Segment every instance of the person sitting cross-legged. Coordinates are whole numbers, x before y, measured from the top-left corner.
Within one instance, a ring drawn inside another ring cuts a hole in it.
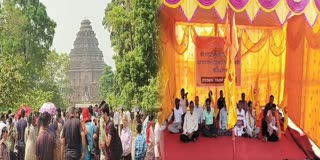
[[[246,137],[247,136],[246,131],[246,125],[245,110],[241,107],[244,106],[240,104],[240,100],[239,103],[236,105],[238,106],[237,109],[237,122],[235,128],[235,135],[240,137],[242,136]]]
[[[190,141],[191,140],[196,141],[199,136],[198,125],[198,118],[197,114],[194,110],[194,103],[192,100],[190,103],[190,111],[187,112],[184,119],[183,132],[180,136],[180,140],[185,143]]]
[[[182,119],[183,111],[179,104],[180,102],[180,100],[178,99],[175,100],[175,105],[176,105],[168,119],[168,121],[170,121],[172,117],[174,119],[172,125],[171,123],[168,127],[168,130],[172,133],[179,133],[182,128],[181,126],[182,122]]]
[[[203,119],[202,121],[203,117],[203,109],[201,105],[199,103],[199,97],[197,96],[196,95],[195,100],[194,104],[195,102],[194,110],[197,114],[198,118],[198,130],[201,130],[202,129],[202,125]]]
[[[219,123],[220,129],[218,129],[218,133],[217,131],[218,136],[230,136],[232,135],[232,131],[231,130],[227,128],[228,117],[228,113],[226,103],[224,100],[220,105],[222,105],[222,106],[219,111]]]
[[[267,115],[267,119],[268,131],[267,140],[265,139],[263,140],[268,141],[275,142],[279,140],[278,134],[279,130],[279,128],[275,126],[277,126],[277,118],[276,114],[278,114],[277,112],[276,105],[274,104],[272,104],[272,106],[270,110],[268,111]]]
[[[249,137],[254,138],[258,138],[260,130],[260,128],[256,127],[255,117],[255,113],[252,107],[252,103],[250,100],[248,103],[248,111],[246,113],[246,133],[247,133]]]
[[[221,130],[226,130],[227,126],[228,112],[227,113],[226,103],[224,100],[221,104],[222,106],[223,107],[219,109],[219,125]]]
[[[267,115],[269,110],[271,110],[273,105],[274,105],[274,96],[272,95],[270,95],[269,101],[264,108],[262,121],[261,130],[262,130],[261,133],[262,131],[263,140],[267,140],[269,135],[268,130],[268,122],[267,124],[268,119]]]
[[[203,135],[207,137],[216,137],[217,135],[217,130],[215,126],[215,123],[214,110],[210,105],[211,102],[209,98],[207,98],[206,101],[206,108],[203,113]]]

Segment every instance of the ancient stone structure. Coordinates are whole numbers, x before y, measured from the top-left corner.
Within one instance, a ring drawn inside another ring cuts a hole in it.
[[[74,47],[70,53],[71,62],[69,75],[71,81],[71,85],[73,89],[73,93],[71,98],[71,102],[73,105],[81,103],[96,103],[100,102],[99,93],[98,88],[99,80],[102,74],[105,65],[102,52],[98,47],[98,41],[94,32],[92,29],[91,22],[86,19],[81,22],[80,30],[77,34],[77,38],[74,42]]]

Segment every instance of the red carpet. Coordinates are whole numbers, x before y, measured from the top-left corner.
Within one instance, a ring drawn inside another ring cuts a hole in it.
[[[231,137],[226,137],[208,138],[200,136],[197,142],[182,143],[179,139],[179,134],[171,134],[167,130],[163,132],[162,142],[163,146],[162,151],[164,160],[208,160],[214,159],[223,160],[277,160],[302,160],[307,157],[305,154],[294,141],[291,136],[289,132],[282,136],[281,141],[273,143],[271,142],[263,142],[262,140],[245,138],[236,137],[235,142],[235,151],[233,151],[233,142]]]

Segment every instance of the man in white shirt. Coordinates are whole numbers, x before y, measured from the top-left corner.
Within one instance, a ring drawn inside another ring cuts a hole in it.
[[[175,105],[176,105],[168,119],[168,121],[171,121],[172,117],[174,118],[173,123],[168,126],[168,130],[172,133],[179,133],[182,128],[181,126],[182,122],[182,118],[183,112],[182,108],[179,105],[179,101],[181,100],[177,99],[175,101]]]
[[[179,102],[179,104],[183,111],[183,113],[186,113],[187,112],[188,102],[187,97],[188,93],[185,93],[185,91],[183,87],[181,90],[181,98]]]
[[[247,133],[249,137],[254,138],[258,138],[260,130],[260,128],[256,127],[255,114],[255,113],[252,107],[252,103],[250,100],[248,103],[248,111],[246,113],[246,133]]]
[[[197,114],[198,118],[199,129],[201,129],[202,124],[203,120],[203,109],[202,107],[199,103],[199,98],[197,95],[195,98],[195,105],[194,110]]]
[[[239,103],[236,105],[238,106],[237,111],[237,123],[235,127],[235,135],[241,137],[241,136],[245,136],[246,130],[245,132],[246,125],[245,110],[241,107],[244,106],[240,104],[240,100]]]
[[[181,126],[183,126],[185,114],[187,113],[188,107],[189,103],[188,105],[188,101],[187,97],[188,93],[185,93],[185,91],[183,87],[181,90],[181,98],[179,103],[180,107],[181,109],[182,107],[183,113],[182,118],[182,122]]]
[[[185,143],[191,141],[191,140],[196,141],[199,136],[198,125],[198,117],[196,112],[194,112],[194,103],[192,100],[190,103],[190,111],[187,112],[184,119],[183,132],[180,136],[180,140]]]
[[[276,108],[276,105],[274,104],[272,104],[272,106],[270,110],[268,111],[267,116],[268,131],[267,139],[264,138],[264,141],[268,141],[275,142],[279,140],[279,135],[278,137],[279,129],[277,126],[277,122],[279,122],[279,120],[277,118],[276,114],[278,114],[278,112]]]
[[[222,104],[222,108],[219,109],[219,123],[220,129],[225,130],[226,130],[227,124],[228,113],[227,110],[225,101],[224,101],[220,104]]]

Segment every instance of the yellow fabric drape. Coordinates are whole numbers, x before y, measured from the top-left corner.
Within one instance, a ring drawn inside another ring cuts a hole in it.
[[[239,49],[238,41],[237,36],[237,32],[235,24],[235,19],[234,12],[232,15],[228,15],[233,18],[228,26],[228,22],[227,20],[226,30],[225,28],[226,34],[225,33],[226,38],[226,42],[225,51],[227,59],[226,68],[227,70],[224,82],[225,90],[225,96],[228,113],[228,118],[227,129],[230,129],[234,127],[237,121],[237,116],[236,107],[237,109],[235,97],[236,88],[236,84],[235,77],[236,79],[235,68],[235,57]]]
[[[212,4],[209,6],[202,5],[198,0],[181,0],[176,4],[170,4],[168,3],[164,0],[162,0],[162,3],[167,6],[171,8],[178,8],[180,5],[183,10],[184,13],[188,20],[192,20],[191,19],[196,12],[197,7],[201,9],[204,9],[209,10],[215,8],[222,19],[225,17],[227,8],[231,8],[234,12],[240,13],[245,11],[252,22],[260,9],[264,12],[271,12],[275,11],[278,17],[281,24],[283,24],[287,18],[288,14],[295,15],[300,15],[304,14],[309,25],[314,25],[314,24],[318,17],[317,17],[320,11],[318,9],[315,4],[314,0],[310,0],[306,7],[300,12],[296,12],[292,11],[288,5],[286,0],[279,0],[279,2],[272,8],[264,8],[258,1],[254,0],[249,0],[247,4],[242,8],[238,9],[233,6],[230,2],[229,0],[217,0]]]
[[[236,95],[235,99],[241,99],[240,94],[244,92],[250,95],[251,91],[251,87],[254,87],[254,91],[255,103],[262,106],[269,101],[265,98],[269,96],[263,88],[267,88],[267,84],[268,76],[270,79],[271,93],[276,97],[275,99],[277,103],[281,102],[282,92],[281,83],[282,85],[284,71],[283,70],[285,63],[282,62],[285,58],[285,48],[280,56],[275,56],[270,52],[270,47],[277,46],[284,43],[281,41],[285,41],[285,36],[276,38],[271,41],[276,41],[277,45],[269,45],[270,34],[265,34],[272,31],[266,31],[256,29],[258,30],[250,30],[250,36],[252,43],[260,43],[257,45],[253,45],[250,49],[250,45],[241,43],[241,53],[246,55],[242,55],[242,67],[241,71],[242,75],[242,82],[241,87],[237,87]],[[200,96],[200,101],[203,105],[209,90],[213,90],[213,99],[217,99],[214,87],[195,87],[195,58],[194,51],[195,47],[192,38],[188,38],[189,44],[185,52],[181,54],[176,52],[175,48],[169,45],[176,45],[179,43],[166,44],[163,51],[166,61],[161,63],[167,67],[169,66],[168,62],[175,61],[171,64],[172,70],[168,70],[165,75],[171,74],[170,81],[175,80],[175,89],[171,89],[171,92],[174,92],[174,97],[180,97],[180,88],[184,88],[189,92],[188,99],[193,100],[196,95]],[[204,37],[206,32],[202,27],[209,27],[206,25],[202,25],[198,24],[192,28],[199,34],[200,32]],[[182,34],[186,34],[183,27],[177,27],[177,35]],[[248,38],[247,30],[240,35],[242,40]],[[212,30],[206,33],[212,36],[212,35]],[[223,90],[223,85],[216,90]],[[189,33],[190,36],[195,33]],[[184,40],[178,39],[178,42]],[[280,31],[284,32],[285,28]],[[192,27],[188,27],[190,31]],[[265,43],[264,46],[260,44]],[[180,35],[181,38],[185,37]]]
[[[241,80],[242,82],[241,86],[236,86],[235,97],[235,101],[240,100],[242,91],[248,95],[252,94],[251,88],[253,88],[254,107],[256,108],[257,115],[259,115],[260,110],[260,106],[264,106],[268,101],[266,98],[270,96],[266,91],[268,84],[268,76],[270,83],[270,91],[275,97],[275,101],[278,105],[282,100],[285,62],[286,50],[281,49],[282,53],[276,56],[270,52],[271,49],[276,50],[283,47],[286,38],[285,34],[286,26],[284,28],[276,31],[271,30],[247,29],[239,29],[239,35],[241,39],[242,67],[241,72],[242,76]],[[176,24],[172,24],[176,34],[176,39],[166,38],[170,40],[161,43],[162,53],[161,67],[163,86],[164,99],[163,105],[167,104],[168,107],[167,112],[171,112],[172,107],[174,106],[173,99],[180,96],[180,89],[184,87],[188,93],[189,91],[188,99],[193,101],[195,96],[199,96],[200,100],[200,104],[204,104],[206,98],[209,90],[213,90],[213,99],[217,99],[219,94],[219,90],[224,90],[224,86],[218,87],[196,87],[195,74],[195,49],[193,37],[196,35],[209,36],[219,35],[218,33],[214,33],[214,25],[192,24],[186,24],[180,23]],[[188,46],[184,53],[178,53],[176,48],[181,47],[178,42],[187,41],[183,38],[188,38]],[[225,35],[224,30],[224,25],[218,25],[220,31],[220,35]],[[163,30],[162,31],[161,36],[169,36],[168,28]],[[282,34],[282,36],[272,36],[273,32]],[[244,42],[250,40],[250,43],[244,45]],[[269,45],[269,42],[276,43],[273,45]],[[214,105],[215,111],[217,111],[217,106]],[[186,34],[189,34],[189,38],[185,37]],[[172,43],[168,41],[177,41]],[[178,26],[186,26],[184,27],[176,27]],[[188,25],[188,32],[186,29]],[[278,47],[276,48],[271,48],[269,47]],[[253,100],[252,98],[246,99]]]

